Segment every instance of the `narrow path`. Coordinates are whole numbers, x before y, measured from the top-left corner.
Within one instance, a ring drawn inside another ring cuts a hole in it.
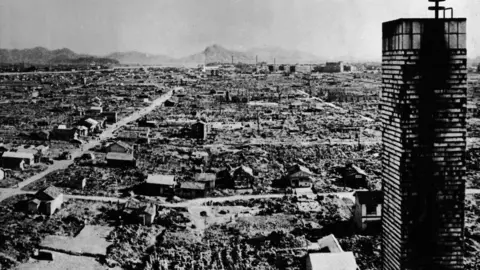
[[[222,202],[240,200],[260,199],[277,198],[281,198],[285,196],[285,194],[260,194],[256,195],[238,195],[223,197],[210,197],[194,199],[176,203],[165,203],[160,205],[170,207],[184,207],[201,206],[208,202],[209,203]],[[334,192],[330,193],[319,193],[315,194],[313,193],[297,194],[298,196],[303,195],[310,197],[322,196],[335,195],[341,198],[348,198],[354,200],[354,195],[353,197],[354,192]]]
[[[246,195],[239,195],[220,197],[209,197],[187,200],[175,203],[155,203],[158,205],[169,207],[189,207],[202,206],[208,203],[223,202],[239,200],[264,199],[273,198],[281,198],[285,196],[285,194],[268,194]],[[126,198],[109,197],[99,196],[74,195],[64,194],[65,199],[87,200],[105,202],[116,202],[125,203],[129,200]],[[337,192],[323,193],[301,192],[297,192],[297,196],[301,196],[304,195],[310,198],[313,198],[317,196],[327,196],[332,195],[348,199],[355,200],[354,195],[355,191],[351,192]],[[36,191],[26,191],[14,189],[11,195],[30,194],[34,194]],[[465,194],[470,195],[480,194],[480,189],[467,189]],[[10,191],[13,189],[8,189],[0,188],[0,193],[7,190]]]
[[[162,206],[169,207],[194,207],[205,206],[206,203],[215,202],[223,202],[240,200],[261,199],[277,198],[281,198],[285,196],[285,194],[259,194],[255,195],[239,195],[220,197],[209,197],[187,200],[175,203],[160,203],[156,202],[155,204]],[[104,202],[114,202],[127,203],[128,198],[107,197],[99,196],[73,195],[66,194],[63,196],[67,199],[84,200]],[[331,193],[297,193],[297,196],[305,195],[308,197],[313,198],[317,196],[322,196],[335,195],[341,198],[348,198],[354,200],[353,192],[333,192]],[[30,191],[20,191],[15,194],[32,194],[36,192]]]
[[[111,197],[95,196],[75,195],[71,195],[65,194],[64,197],[68,199],[85,200],[95,201],[106,202],[114,202],[114,203],[118,202],[122,203],[126,203],[128,199],[124,199],[115,197]]]
[[[197,207],[208,207],[212,203],[218,203],[230,201],[258,199],[281,198],[285,196],[285,194],[259,194],[257,195],[238,195],[222,197],[210,197],[194,199],[175,203],[160,203],[156,202],[156,204],[160,206],[176,208],[178,207],[187,208],[189,212]],[[73,195],[64,194],[65,199],[70,199],[102,202],[119,203],[127,203],[128,198],[107,197],[97,196]],[[342,192],[320,193],[315,194],[311,192],[297,192],[297,196],[305,195],[310,198],[314,198],[318,196],[327,196],[332,195],[340,197],[341,199],[345,198],[355,202],[354,192]],[[34,191],[26,191],[15,189],[0,189],[1,194],[7,190],[10,191],[9,196],[24,194],[34,194]],[[480,189],[467,189],[465,194],[470,195],[480,194]],[[196,226],[200,228],[202,224],[196,224]]]

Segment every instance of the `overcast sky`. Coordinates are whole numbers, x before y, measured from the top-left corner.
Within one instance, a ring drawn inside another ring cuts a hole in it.
[[[69,48],[76,52],[102,55],[117,51],[138,51],[157,54],[164,54],[176,57],[183,56],[201,51],[208,45],[219,44],[227,48],[240,50],[254,47],[273,46],[289,49],[296,49],[331,58],[347,56],[358,58],[380,59],[381,51],[381,23],[401,17],[433,17],[427,9],[430,3],[426,0],[0,0],[0,48],[27,48],[42,46],[50,49]],[[468,48],[470,57],[480,55],[480,0],[449,0],[444,4],[455,8],[455,17],[468,17]]]

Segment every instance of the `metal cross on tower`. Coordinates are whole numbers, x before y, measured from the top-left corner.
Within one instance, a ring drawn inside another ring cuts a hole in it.
[[[432,10],[436,11],[435,12],[435,18],[438,19],[439,17],[439,11],[444,10],[445,10],[445,7],[441,6],[440,7],[440,2],[444,2],[446,0],[427,0],[430,2],[435,2],[435,6],[432,6],[427,9]]]

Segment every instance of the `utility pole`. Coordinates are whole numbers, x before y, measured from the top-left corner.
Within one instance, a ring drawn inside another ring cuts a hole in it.
[[[360,127],[357,134],[358,144],[358,149],[361,149],[361,129]]]
[[[259,135],[260,133],[260,118],[258,110],[257,111],[257,129]]]
[[[219,103],[219,110],[221,116],[222,113],[222,100],[220,100]]]

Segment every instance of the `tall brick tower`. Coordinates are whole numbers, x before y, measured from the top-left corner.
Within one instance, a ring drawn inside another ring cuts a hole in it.
[[[429,8],[436,11],[436,19],[400,19],[384,23],[383,28],[382,93],[380,109],[383,128],[382,142],[383,146],[382,167],[384,200],[382,214],[382,254],[384,270],[413,269],[463,269],[464,213],[465,185],[464,181],[465,169],[467,81],[466,58],[466,19],[455,18],[438,18],[439,11],[445,9],[437,4],[444,0],[428,0],[436,3],[435,7]]]

